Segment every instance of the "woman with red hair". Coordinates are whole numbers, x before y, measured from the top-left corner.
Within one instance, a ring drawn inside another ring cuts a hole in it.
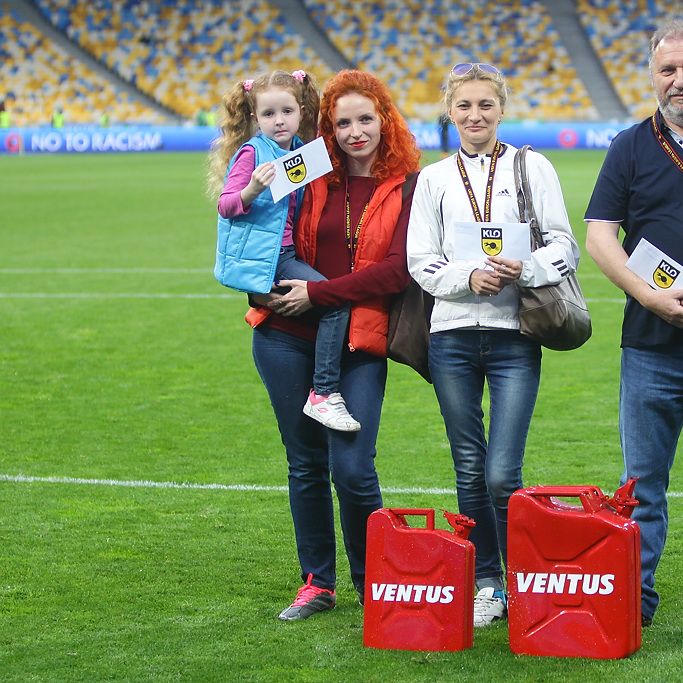
[[[332,160],[333,171],[308,186],[294,236],[298,255],[328,278],[324,281],[282,280],[278,284],[288,293],[254,297],[262,306],[250,309],[247,319],[254,326],[253,353],[256,366],[269,394],[286,451],[289,469],[289,496],[303,583],[293,603],[278,615],[284,621],[300,620],[336,606],[336,553],[331,480],[332,476],[339,504],[342,531],[353,583],[362,605],[364,597],[366,526],[368,516],[383,505],[374,460],[387,373],[386,349],[390,297],[404,289],[409,281],[406,260],[406,235],[413,189],[420,156],[414,139],[384,84],[371,74],[347,69],[331,79],[322,95],[319,128]],[[342,358],[340,390],[350,411],[363,427],[359,432],[330,431],[300,411],[306,401],[313,371],[316,307],[338,307],[348,304],[351,308],[347,345]]]

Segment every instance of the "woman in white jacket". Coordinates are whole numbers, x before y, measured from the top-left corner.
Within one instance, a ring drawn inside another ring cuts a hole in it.
[[[408,267],[414,279],[436,298],[431,320],[430,369],[454,460],[459,510],[477,522],[470,536],[476,547],[476,595],[474,607],[474,626],[484,626],[506,615],[503,566],[506,561],[508,497],[522,485],[521,470],[526,439],[538,391],[541,362],[541,346],[519,332],[518,312],[519,288],[555,284],[575,271],[580,254],[570,227],[558,178],[550,162],[539,153],[529,152],[526,161],[534,204],[546,245],[523,259],[502,256],[505,249],[495,226],[520,231],[519,218],[513,170],[514,147],[498,141],[497,130],[504,113],[507,91],[503,74],[490,64],[456,64],[449,75],[445,92],[445,106],[460,135],[459,152],[421,170],[414,195],[408,231]],[[485,380],[491,397],[488,441],[484,428],[482,403]],[[471,247],[481,241],[479,254]]]

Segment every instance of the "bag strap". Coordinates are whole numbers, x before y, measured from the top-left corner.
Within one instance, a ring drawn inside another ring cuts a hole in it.
[[[522,186],[521,179],[521,165],[526,153],[526,147],[517,150],[514,157],[513,164],[514,179],[516,191],[516,196],[518,205],[519,217],[520,222],[526,222],[526,200]]]
[[[532,246],[532,251],[540,247],[546,246],[541,232],[540,226],[535,209],[533,205],[533,200],[527,172],[526,159],[527,151],[533,148],[529,145],[525,145],[516,152],[513,163],[513,167],[518,206],[519,210],[520,222],[528,222],[530,227]]]
[[[406,199],[411,196],[415,188],[419,172],[413,172],[407,174],[404,181],[402,185],[402,202],[405,203]]]

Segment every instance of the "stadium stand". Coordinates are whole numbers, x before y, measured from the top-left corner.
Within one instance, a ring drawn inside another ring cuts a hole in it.
[[[674,3],[656,2],[652,0],[623,0],[619,3],[606,0],[577,0],[577,6],[582,24],[605,69],[620,97],[635,119],[642,119],[652,114],[657,105],[649,80],[647,58],[649,39],[658,24],[672,12]],[[680,2],[678,14],[680,17]]]
[[[533,0],[504,0],[495,4],[495,12],[491,12],[491,5],[477,0],[391,0],[371,4],[349,3],[342,0],[303,0],[314,18],[344,55],[361,68],[374,72],[388,83],[404,113],[410,117],[433,121],[441,111],[440,90],[449,68],[457,62],[488,62],[497,66],[507,75],[511,88],[511,96],[507,109],[508,118],[557,119],[595,119],[596,113],[542,4]]]
[[[117,90],[103,78],[50,41],[31,24],[24,21],[10,10],[0,12],[0,61],[2,65],[2,81],[0,99],[4,99],[13,125],[22,126],[49,125],[53,111],[61,107],[66,123],[91,124],[99,123],[102,115],[107,115],[110,123],[121,122],[159,123],[162,119],[156,112],[135,102],[127,93]]]
[[[299,35],[290,31],[282,13],[263,0],[243,0],[238,3],[227,3],[220,0],[163,0],[156,2],[125,0],[119,3],[108,0],[38,0],[35,4],[56,27],[127,81],[166,106],[189,119],[194,119],[197,113],[217,107],[224,90],[234,82],[276,68],[290,70],[306,68],[324,83],[332,73]]]
[[[298,0],[291,7],[303,7],[348,62],[377,74],[388,83],[403,113],[412,120],[435,121],[441,110],[441,87],[450,66],[461,61],[485,61],[496,65],[507,75],[511,93],[506,114],[508,120],[594,120],[598,115],[541,0],[500,0],[492,13],[490,4],[474,0],[387,0],[371,3],[350,3],[345,0]],[[26,0],[69,40],[84,49],[119,78],[191,122],[201,113],[216,109],[223,91],[234,81],[275,68],[291,70],[302,67],[312,72],[322,86],[333,73],[313,49],[311,37],[296,33],[285,20],[285,12],[265,0],[243,0],[229,3],[217,0]],[[62,105],[68,123],[96,123],[102,111],[108,113],[111,121],[166,123],[164,115],[139,102],[62,49],[0,2],[0,58],[4,64],[1,98],[6,100],[16,125],[48,123],[52,108]],[[649,115],[656,105],[647,78],[647,41],[656,23],[665,16],[668,6],[661,0],[576,0],[581,23],[617,92],[635,119]]]

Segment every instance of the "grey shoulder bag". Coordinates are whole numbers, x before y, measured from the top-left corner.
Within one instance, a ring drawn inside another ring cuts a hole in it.
[[[520,333],[530,337],[549,349],[562,351],[575,349],[581,346],[590,338],[592,331],[590,315],[576,275],[572,274],[565,278],[559,284],[536,287],[518,287],[520,298],[519,309]],[[528,222],[530,227],[532,252],[545,244],[533,204],[527,173],[525,157],[530,146],[526,145],[515,153],[514,164],[514,175],[520,218],[520,222]]]

